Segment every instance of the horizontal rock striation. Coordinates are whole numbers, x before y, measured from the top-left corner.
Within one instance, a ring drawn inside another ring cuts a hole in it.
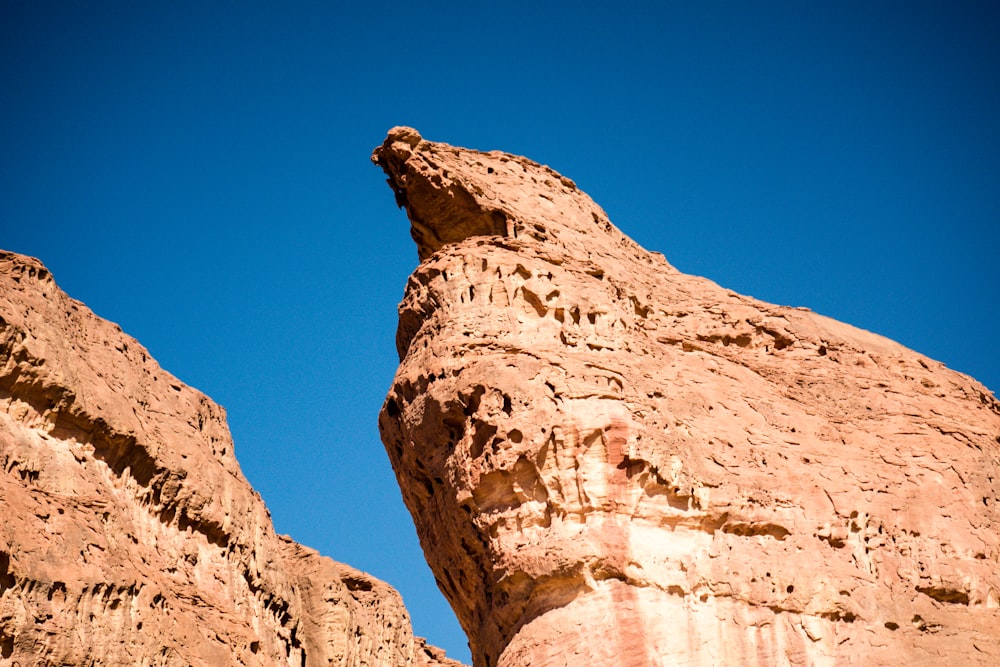
[[[890,340],[802,309],[769,305],[676,270],[661,255],[645,251],[614,227],[604,212],[571,181],[528,159],[498,152],[484,153],[426,141],[410,128],[395,128],[373,155],[411,220],[421,262],[408,281],[400,312],[397,342],[401,363],[380,415],[380,430],[430,565],[469,636],[476,667],[600,665],[799,665],[1000,664],[1000,404],[984,386]]]
[[[409,618],[398,594],[386,584],[275,534],[266,507],[239,470],[222,408],[161,369],[140,344],[59,290],[48,271],[35,259],[0,251],[0,517],[0,665],[258,665],[417,666],[458,665],[412,635]]]

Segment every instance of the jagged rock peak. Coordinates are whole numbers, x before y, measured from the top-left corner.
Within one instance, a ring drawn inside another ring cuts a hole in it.
[[[646,252],[613,227],[599,207],[560,174],[524,158],[427,142],[411,129],[395,129],[374,156],[409,215],[422,262],[410,277],[401,306],[397,342],[401,362],[379,418],[381,435],[432,570],[468,634],[476,667],[662,666],[676,665],[1000,664],[1000,402],[982,385],[892,341],[802,309],[770,305],[674,270],[660,255]]]
[[[458,667],[413,633],[399,594],[385,583],[276,534],[264,504],[240,472],[222,408],[162,369],[138,342],[61,291],[39,260],[0,250],[0,665],[144,665],[162,667],[300,665]]]
[[[526,158],[497,151],[482,152],[424,140],[416,130],[405,126],[391,129],[383,144],[374,150],[372,160],[385,171],[398,205],[405,208],[412,225],[411,233],[417,245],[419,258],[424,260],[445,245],[474,237],[502,238],[514,245],[529,240],[552,246],[563,246],[578,251],[586,251],[589,237],[595,234],[614,234],[621,244],[635,245],[612,226],[605,212],[575,186],[574,182],[551,169]]]

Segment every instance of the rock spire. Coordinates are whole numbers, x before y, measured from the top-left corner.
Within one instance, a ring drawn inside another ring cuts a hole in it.
[[[394,128],[373,155],[411,221],[421,263],[410,277],[400,309],[397,345],[401,362],[379,418],[381,434],[432,570],[469,636],[476,667],[650,666],[676,665],[1000,664],[1000,404],[982,384],[887,339],[803,309],[766,304],[674,269],[661,255],[645,251],[614,227],[600,207],[565,177],[526,158],[429,142],[410,128]]]

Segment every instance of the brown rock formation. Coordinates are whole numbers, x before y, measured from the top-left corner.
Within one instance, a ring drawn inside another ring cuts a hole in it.
[[[60,291],[45,267],[33,259],[0,251],[0,518],[0,665],[256,665],[419,666],[458,665],[412,635],[409,618],[397,593],[384,583],[275,534],[265,505],[240,472],[222,409],[160,368],[140,344]]]
[[[396,128],[373,154],[410,218],[422,262],[410,278],[401,307],[397,342],[401,363],[380,417],[382,436],[433,571],[469,635],[476,667],[600,665],[1000,665],[1000,404],[982,385],[889,340],[811,312],[763,303],[677,271],[659,254],[644,251],[612,225],[604,212],[566,178],[525,158],[427,142],[409,128]]]

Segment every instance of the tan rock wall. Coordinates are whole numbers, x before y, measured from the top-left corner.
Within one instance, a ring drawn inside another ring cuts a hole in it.
[[[396,128],[374,155],[409,214],[422,263],[410,278],[400,310],[398,345],[401,363],[380,418],[382,436],[433,571],[469,634],[476,666],[673,665],[997,664],[1000,660],[1000,404],[983,386],[891,341],[813,313],[759,302],[674,270],[661,255],[644,251],[611,225],[603,211],[567,179],[527,159],[496,152],[484,153],[423,141],[413,130]]]
[[[397,593],[384,583],[275,534],[266,507],[239,471],[223,409],[161,369],[140,344],[60,291],[45,268],[33,259],[0,251],[0,665],[341,665],[456,665],[412,635],[409,618]]]

